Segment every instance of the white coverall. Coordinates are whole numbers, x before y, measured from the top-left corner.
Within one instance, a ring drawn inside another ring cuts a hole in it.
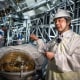
[[[55,53],[55,55],[53,59],[52,60],[48,60],[48,65],[47,69],[46,78],[45,80],[80,80],[80,35],[77,34],[71,30],[69,30],[63,33],[61,38],[62,38],[61,42],[59,43],[56,42],[56,39],[52,41],[51,41],[45,45],[43,41],[40,39],[37,41],[38,45],[38,49],[40,53],[44,53],[44,50],[47,49],[47,50]]]

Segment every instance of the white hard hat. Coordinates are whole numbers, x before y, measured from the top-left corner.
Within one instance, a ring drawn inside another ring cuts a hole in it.
[[[59,8],[54,16],[54,20],[57,18],[64,17],[68,18],[67,17],[71,19],[71,17],[68,11],[66,10],[60,9]]]

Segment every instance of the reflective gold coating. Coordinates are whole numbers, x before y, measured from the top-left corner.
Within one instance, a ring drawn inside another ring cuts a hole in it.
[[[12,72],[18,72],[23,71],[23,72],[27,71],[31,71],[35,69],[35,62],[34,61],[29,55],[25,54],[25,52],[24,51],[15,50],[7,52],[5,55],[4,54],[0,60],[0,69],[1,71]]]

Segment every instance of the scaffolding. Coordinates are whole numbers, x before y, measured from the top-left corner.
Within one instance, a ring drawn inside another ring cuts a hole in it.
[[[77,33],[80,34],[80,1],[73,2],[72,0],[64,0],[66,1],[62,0],[59,2],[60,3],[55,6],[54,5],[50,5],[50,7],[48,11],[43,14],[45,15],[43,15],[38,18],[32,20],[32,24],[33,26],[31,28],[32,31],[31,32],[35,34],[39,37],[43,39],[43,40],[47,39],[45,40],[50,40],[56,37],[57,36],[57,32],[54,25],[53,21],[54,15],[58,7],[59,8],[65,9],[69,10],[71,17],[72,15],[71,28],[72,30]],[[56,0],[55,1],[56,3]]]
[[[69,10],[70,14],[72,17],[71,25],[71,29],[77,33],[80,34],[80,1],[78,0],[79,1],[67,0],[46,0],[46,5],[48,8],[48,10],[44,12],[37,15],[35,15],[28,19],[24,19],[20,20],[23,22],[17,22],[19,21],[14,22],[13,23],[12,18],[9,18],[8,26],[7,39],[7,46],[11,43],[12,43],[18,40],[19,37],[25,41],[22,43],[29,43],[30,41],[29,36],[30,38],[30,34],[34,33],[35,34],[39,37],[43,39],[45,42],[46,40],[46,42],[51,40],[56,37],[58,33],[55,28],[55,26],[53,22],[54,14],[55,14],[57,9],[60,8]],[[22,38],[20,37],[22,34]],[[37,4],[38,8],[40,5],[38,6]],[[33,9],[35,8],[30,8]]]

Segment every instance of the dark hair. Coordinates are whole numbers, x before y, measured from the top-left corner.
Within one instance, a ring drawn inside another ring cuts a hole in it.
[[[67,20],[65,21],[70,23],[69,26],[71,26],[71,18],[69,17],[63,17]]]
[[[69,21],[70,23],[71,19],[70,17],[63,17],[67,20],[65,21]]]

